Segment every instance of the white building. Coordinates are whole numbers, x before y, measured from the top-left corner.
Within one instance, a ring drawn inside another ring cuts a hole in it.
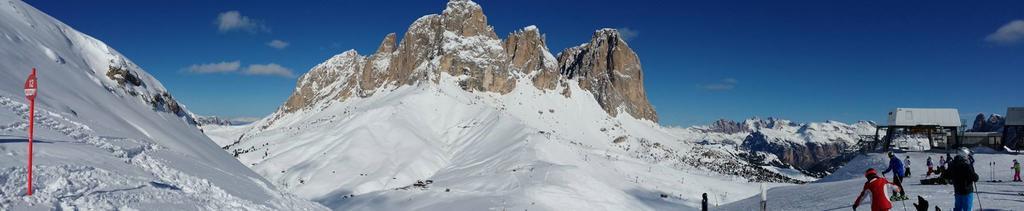
[[[893,141],[928,139],[928,148],[948,148],[960,146],[959,134],[962,123],[957,109],[949,108],[897,108],[888,113],[888,125],[877,127],[876,137],[884,132],[884,137],[879,140],[884,151],[889,149],[887,148],[894,146],[906,150],[912,150],[912,148],[908,148],[906,143],[897,143]]]

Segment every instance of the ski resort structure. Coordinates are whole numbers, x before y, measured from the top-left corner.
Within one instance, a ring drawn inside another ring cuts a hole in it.
[[[1002,138],[1004,146],[1014,149],[1018,149],[1024,148],[1024,107],[1011,107],[1007,109],[1005,124],[1003,129]]]
[[[897,108],[888,113],[888,125],[882,126],[878,126],[876,129],[875,141],[879,143],[883,146],[882,150],[887,151],[893,143],[894,138],[907,137],[913,137],[926,138],[928,142],[928,148],[940,148],[947,149],[959,146],[962,123],[957,109],[949,108]],[[884,135],[880,137],[881,131],[885,131]]]

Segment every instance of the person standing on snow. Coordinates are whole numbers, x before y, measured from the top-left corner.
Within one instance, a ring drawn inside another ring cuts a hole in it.
[[[933,167],[934,165],[930,156],[928,158],[927,156],[926,164],[928,169],[926,175],[926,177],[930,176],[933,172]]]
[[[905,175],[906,177],[910,177],[911,175],[911,161],[909,156],[906,156],[904,160],[905,162]]]
[[[707,193],[703,193],[702,196],[702,205],[701,210],[704,211],[708,211],[708,200]]]
[[[966,148],[960,148],[957,152],[957,156],[951,161],[946,173],[942,174],[943,178],[950,180],[954,187],[954,192],[955,200],[954,211],[968,211],[972,209],[974,193],[974,183],[978,181],[979,177],[967,159],[971,152]]]
[[[942,174],[943,172],[946,168],[946,160],[944,156],[940,155],[940,158],[938,163],[939,165],[937,168],[936,174]]]
[[[1014,158],[1013,163],[1011,169],[1015,170],[1014,171],[1013,181],[1016,182],[1020,182],[1022,181],[1020,176],[1021,166],[1019,162],[1015,159]]]
[[[856,199],[852,207],[855,211],[861,203],[865,194],[870,194],[871,200],[871,211],[887,211],[893,207],[887,195],[887,190],[892,184],[884,178],[878,176],[875,169],[869,168],[865,174],[867,181],[864,185],[861,192]],[[896,189],[899,189],[897,185]]]
[[[894,195],[894,199],[903,200],[907,199],[906,195],[903,189],[902,182],[904,175],[905,177],[904,170],[905,170],[903,162],[891,152],[889,152],[890,163],[886,170],[882,172],[883,175],[891,171],[893,172],[893,179],[892,183],[896,184],[899,189],[898,195]]]

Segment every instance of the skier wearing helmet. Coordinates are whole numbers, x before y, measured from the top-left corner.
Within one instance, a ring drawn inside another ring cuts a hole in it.
[[[905,175],[905,169],[904,164],[896,155],[889,151],[888,155],[890,159],[889,166],[882,173],[883,175],[891,171],[893,172],[892,182],[900,189],[898,193],[894,195],[893,200],[897,201],[904,200],[908,199],[903,189],[902,182]]]
[[[971,210],[973,203],[974,191],[974,184],[979,178],[970,162],[967,160],[971,153],[967,148],[959,148],[956,157],[952,159],[947,170],[948,172],[942,175],[943,178],[950,180],[954,187],[954,197],[955,195],[954,211],[966,211]]]
[[[871,211],[887,211],[892,208],[892,205],[886,191],[890,187],[899,191],[899,188],[895,186],[884,178],[878,176],[875,169],[870,168],[864,173],[867,181],[864,185],[862,190],[856,199],[852,207],[855,211],[861,203],[865,194],[870,194],[871,200]]]

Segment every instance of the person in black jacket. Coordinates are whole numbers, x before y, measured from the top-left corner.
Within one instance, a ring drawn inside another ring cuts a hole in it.
[[[946,173],[941,176],[953,183],[955,200],[954,211],[964,210],[965,211],[971,210],[973,203],[974,191],[974,184],[979,178],[971,164],[969,163],[968,158],[971,153],[967,148],[960,148],[957,152],[957,156],[950,163]]]
[[[703,193],[702,196],[702,205],[701,210],[704,211],[708,211],[708,200],[707,193]]]

